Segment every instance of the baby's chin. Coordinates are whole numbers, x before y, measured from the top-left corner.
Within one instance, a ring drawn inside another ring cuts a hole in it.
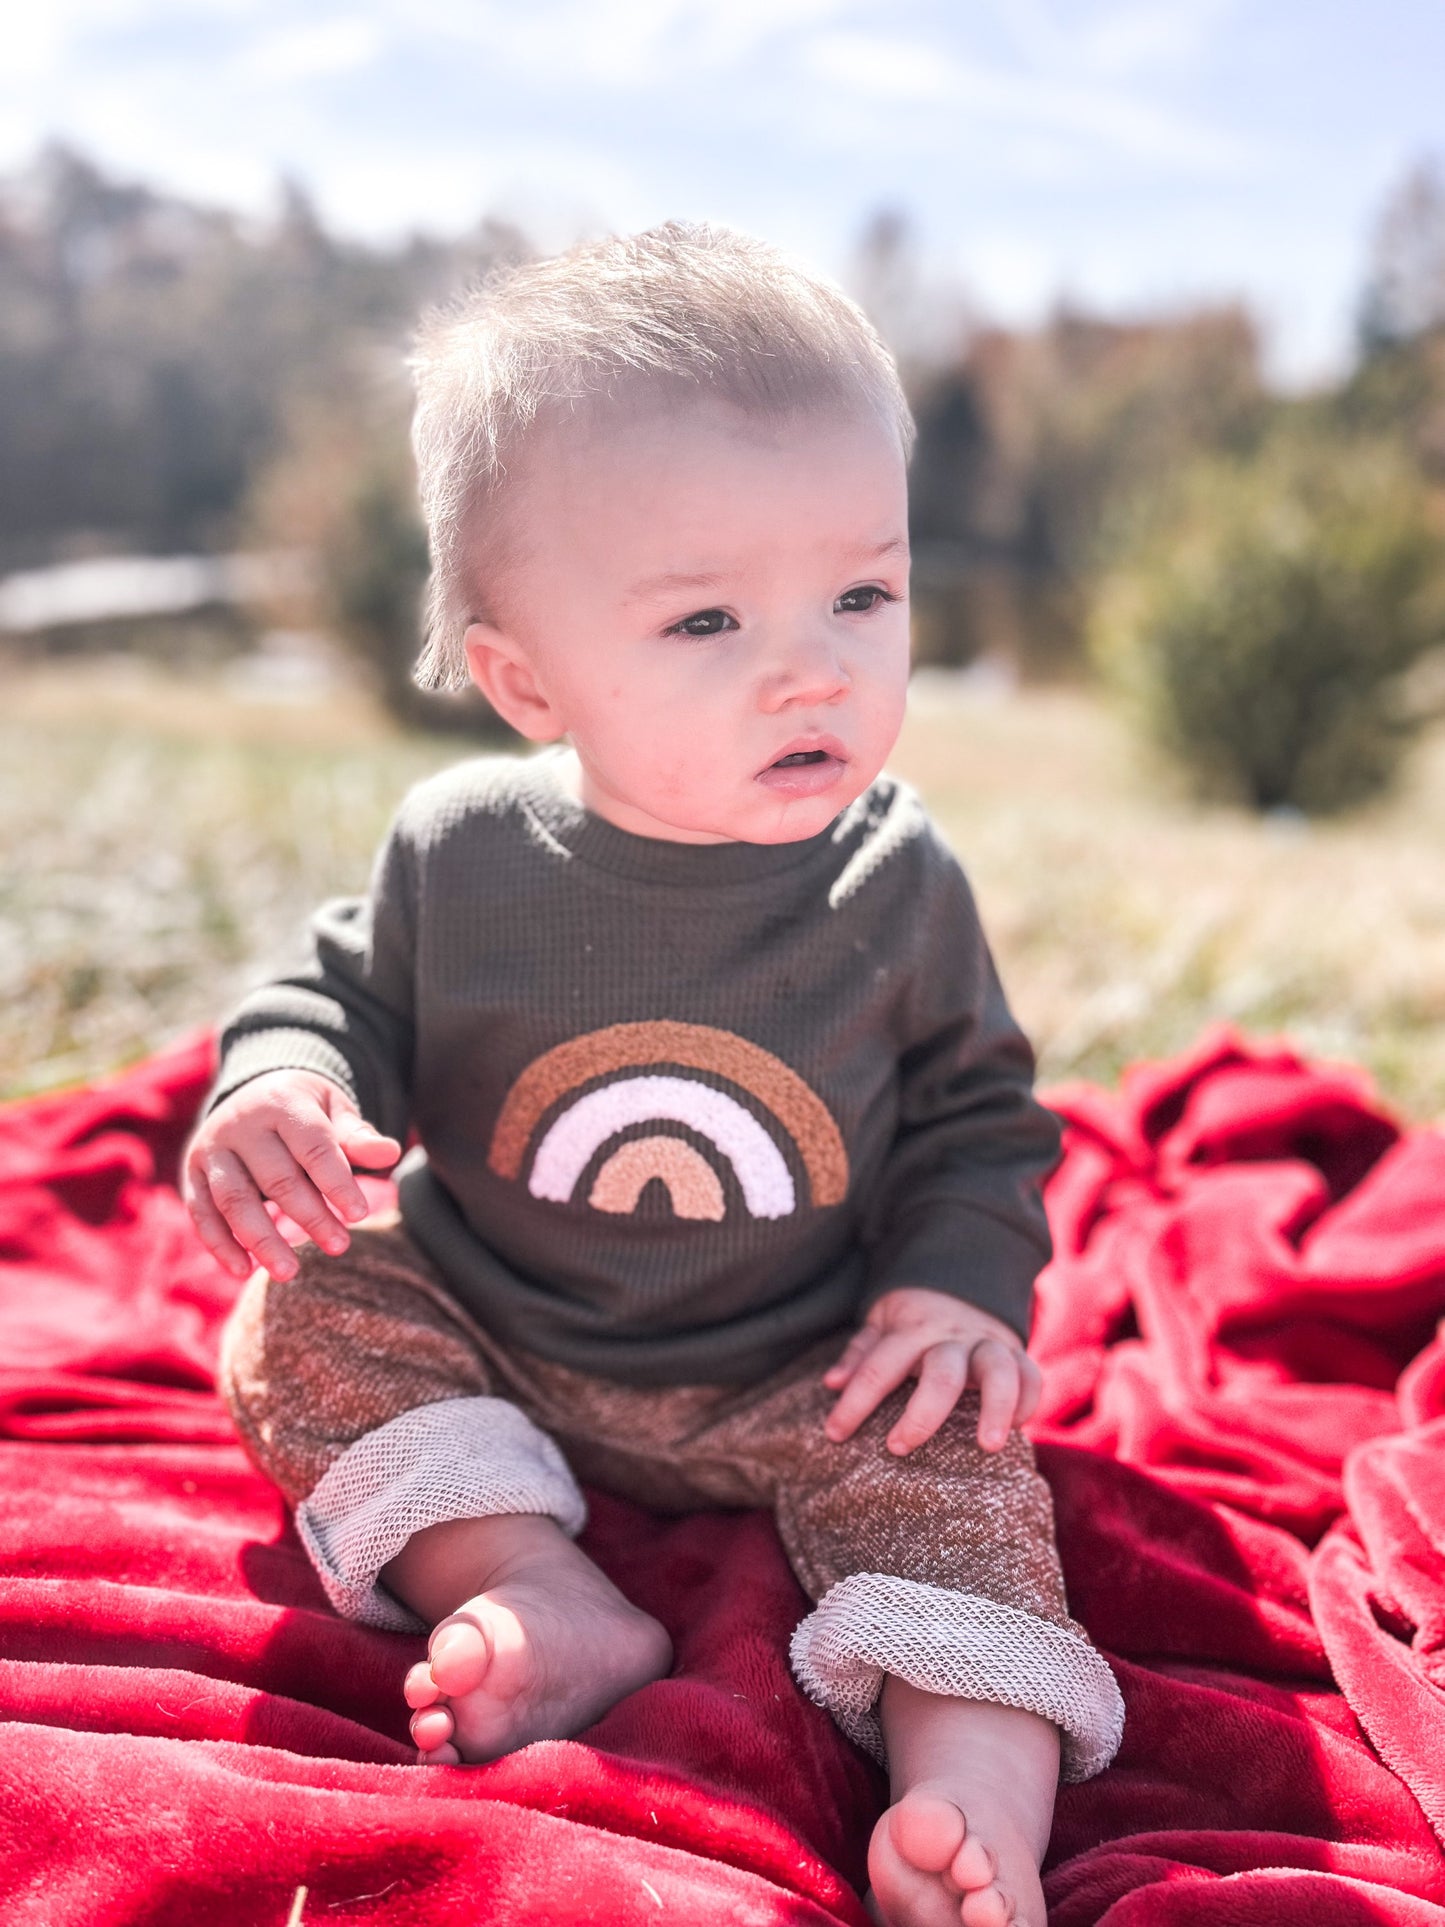
[[[805,841],[820,834],[838,817],[852,799],[845,796],[827,806],[815,803],[808,809],[791,808],[784,812],[773,811],[764,813],[738,828],[733,840],[760,846],[774,846]]]
[[[651,838],[698,844],[739,843],[774,845],[804,841],[822,832],[873,780],[851,761],[838,767],[829,783],[797,786],[803,792],[749,778],[722,794],[681,797],[675,789],[656,796],[633,786],[624,794],[584,781],[581,801],[620,827]]]
[[[740,836],[736,840],[770,846],[804,841],[821,833],[841,812],[846,806],[846,799],[827,811],[814,810],[808,813],[795,813],[789,822],[764,824]]]
[[[869,786],[877,775],[849,766],[841,780],[810,796],[792,796],[773,794],[759,785],[760,796],[745,813],[747,821],[734,832],[738,840],[770,845],[802,841],[817,836],[831,825]]]

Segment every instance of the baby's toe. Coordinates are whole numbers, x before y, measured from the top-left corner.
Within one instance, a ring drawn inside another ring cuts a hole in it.
[[[481,1685],[490,1666],[492,1656],[489,1642],[480,1625],[472,1619],[452,1618],[441,1622],[432,1635],[429,1650],[429,1672],[440,1693],[457,1697],[473,1692]]]
[[[403,1693],[407,1704],[415,1710],[421,1710],[434,1704],[441,1696],[441,1690],[434,1679],[428,1662],[422,1661],[413,1666],[406,1675],[403,1687]]]
[[[454,1746],[447,1744],[430,1751],[418,1750],[417,1760],[418,1764],[435,1765],[458,1765],[462,1763],[460,1754]]]
[[[890,1810],[889,1819],[893,1843],[904,1860],[921,1871],[940,1874],[963,1858],[967,1844],[965,1819],[958,1807],[944,1796],[919,1789],[908,1793]]]
[[[996,1885],[990,1884],[965,1894],[960,1904],[960,1917],[963,1927],[1009,1927],[1014,1918],[1015,1909],[1013,1901]]]
[[[411,1736],[418,1749],[429,1756],[452,1740],[455,1727],[453,1717],[448,1707],[437,1705],[414,1714],[410,1722]]]
[[[965,1893],[989,1886],[998,1874],[998,1857],[976,1835],[969,1833],[950,1864],[949,1873],[961,1892]]]

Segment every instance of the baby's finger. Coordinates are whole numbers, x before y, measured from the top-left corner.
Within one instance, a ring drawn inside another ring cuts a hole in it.
[[[353,1113],[344,1113],[332,1118],[341,1149],[351,1163],[369,1168],[386,1168],[399,1160],[403,1148],[399,1141],[376,1130],[368,1121]]]
[[[856,1369],[825,1422],[825,1434],[836,1443],[848,1438],[882,1401],[904,1381],[915,1368],[919,1350],[917,1337],[893,1334],[882,1337]]]
[[[969,1371],[969,1355],[966,1346],[955,1340],[932,1345],[924,1356],[918,1372],[918,1383],[902,1414],[889,1433],[887,1443],[891,1452],[904,1455],[932,1437],[953,1410],[967,1382]]]
[[[238,1243],[276,1278],[284,1281],[294,1276],[298,1267],[290,1246],[278,1232],[264,1204],[260,1191],[239,1158],[225,1149],[215,1149],[206,1156],[202,1172],[211,1197]]]
[[[265,1197],[273,1201],[323,1249],[332,1255],[340,1255],[348,1248],[349,1235],[278,1135],[268,1139],[262,1149],[252,1154],[250,1167],[253,1178]]]
[[[243,1281],[253,1269],[251,1258],[232,1236],[224,1218],[214,1204],[203,1172],[194,1166],[189,1173],[190,1180],[186,1202],[202,1242],[222,1266],[235,1278]]]
[[[287,1119],[280,1128],[281,1140],[327,1202],[344,1221],[356,1222],[368,1215],[369,1206],[337,1141],[333,1125],[319,1109],[296,1119]],[[311,1225],[296,1213],[288,1202],[284,1208],[310,1231]]]
[[[877,1344],[882,1334],[875,1326],[864,1325],[853,1335],[843,1353],[824,1375],[822,1382],[833,1389],[839,1389],[846,1383],[861,1362]]]
[[[1018,1408],[1020,1387],[1019,1352],[997,1339],[986,1338],[973,1348],[970,1361],[970,1378],[980,1391],[980,1415],[977,1436],[980,1447],[986,1451],[998,1451],[1005,1445]]]
[[[1023,1425],[1032,1417],[1039,1407],[1043,1390],[1043,1374],[1035,1359],[1024,1353],[1019,1360],[1021,1386],[1016,1419],[1016,1424]]]

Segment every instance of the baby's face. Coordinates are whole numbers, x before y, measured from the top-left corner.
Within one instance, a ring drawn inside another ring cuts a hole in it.
[[[535,741],[568,736],[578,758],[580,799],[590,809],[632,833],[681,841],[783,843],[816,834],[873,781],[893,746],[903,717],[908,670],[906,476],[896,430],[879,416],[816,412],[770,424],[710,399],[580,423],[571,421],[540,431],[525,451],[512,508],[516,554],[505,567],[500,618],[467,631],[472,675],[506,717]]]

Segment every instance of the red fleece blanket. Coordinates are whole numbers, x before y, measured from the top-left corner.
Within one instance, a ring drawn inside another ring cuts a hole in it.
[[[657,1518],[598,1493],[584,1546],[675,1637],[678,1665],[575,1741],[541,1744],[482,1769],[411,1766],[399,1683],[422,1643],[341,1623],[327,1608],[276,1494],[246,1464],[211,1387],[217,1327],[234,1289],[193,1239],[173,1183],[179,1149],[210,1068],[200,1040],[103,1086],[0,1110],[0,1508],[0,1919],[8,1924],[225,1923],[695,1923],[865,1923],[855,1891],[882,1781],[790,1683],[785,1640],[805,1604],[763,1514]],[[1061,1794],[1047,1880],[1053,1926],[1445,1921],[1445,1343],[1445,1137],[1395,1125],[1358,1078],[1217,1033],[1185,1061],[1134,1070],[1115,1097],[1082,1087],[1050,1094],[1067,1121],[1066,1158],[1049,1191],[1059,1255],[1042,1282],[1036,1345],[1050,1385],[1037,1430],[1075,1610],[1115,1662],[1129,1708],[1123,1749],[1110,1772]]]

